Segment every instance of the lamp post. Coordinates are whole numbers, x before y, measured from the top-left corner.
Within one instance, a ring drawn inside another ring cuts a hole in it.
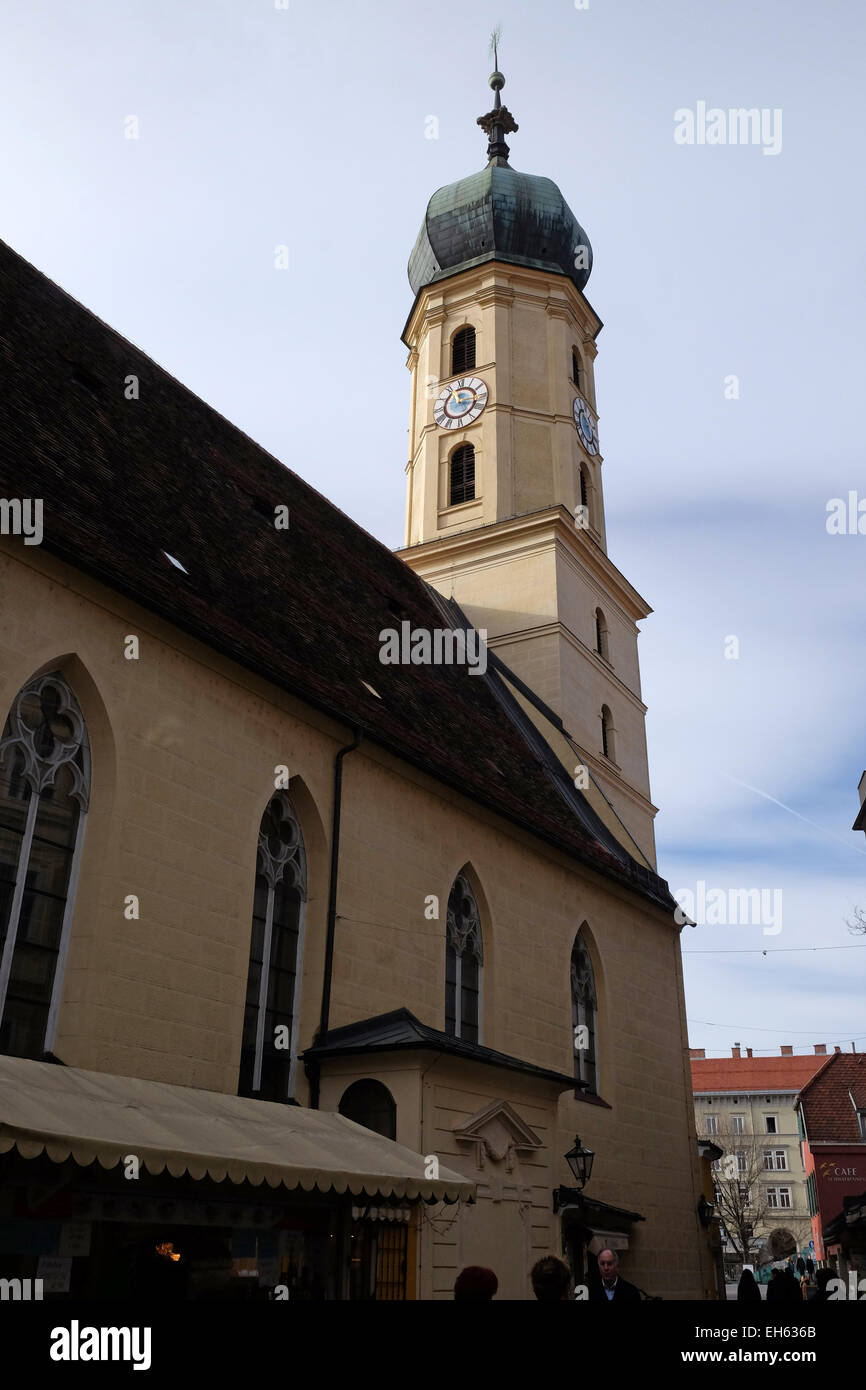
[[[582,1190],[590,1178],[594,1159],[594,1152],[585,1148],[581,1144],[580,1138],[576,1134],[574,1146],[565,1156],[578,1186],[578,1190]]]

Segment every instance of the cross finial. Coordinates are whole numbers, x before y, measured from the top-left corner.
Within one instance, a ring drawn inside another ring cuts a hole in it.
[[[478,123],[488,136],[488,162],[508,166],[509,149],[504,138],[506,133],[517,131],[518,127],[507,108],[502,105],[500,93],[505,84],[505,79],[498,67],[498,45],[501,40],[501,25],[497,25],[491,34],[490,50],[494,58],[494,70],[488,82],[495,93],[493,110],[478,118]]]

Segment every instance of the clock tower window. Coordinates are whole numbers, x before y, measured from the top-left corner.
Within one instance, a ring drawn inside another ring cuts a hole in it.
[[[459,330],[455,335],[452,342],[451,363],[451,376],[458,376],[476,367],[476,335],[474,327],[467,325]]]
[[[588,474],[585,465],[581,463],[579,469],[580,503],[582,507],[586,509],[584,514],[590,525],[594,525],[590,501],[591,489]]]
[[[572,380],[574,385],[580,390],[582,386],[582,376],[580,358],[576,351],[572,349]]]
[[[475,499],[475,452],[473,444],[465,444],[455,449],[451,456],[449,466],[449,505],[453,506]]]

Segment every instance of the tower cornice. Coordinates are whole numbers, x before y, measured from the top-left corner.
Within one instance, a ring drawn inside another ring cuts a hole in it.
[[[511,558],[519,551],[529,552],[556,543],[593,576],[633,623],[651,615],[652,608],[622,574],[587,531],[577,527],[572,516],[562,504],[550,508],[463,530],[396,550],[398,555],[438,588],[435,578],[451,571],[470,568],[481,553],[490,563]]]

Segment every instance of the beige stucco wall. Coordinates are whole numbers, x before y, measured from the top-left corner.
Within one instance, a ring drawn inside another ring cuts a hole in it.
[[[348,740],[347,731],[140,608],[44,554],[0,541],[0,708],[6,711],[20,686],[40,670],[62,669],[86,717],[93,757],[92,797],[54,1052],[67,1064],[228,1092],[236,1091],[248,960],[257,832],[278,764],[287,764],[306,844],[309,882],[300,1027],[300,1047],[309,1045],[318,1024],[323,967],[334,754]],[[433,1027],[444,1027],[444,910],[453,878],[468,862],[481,909],[484,934],[483,1043],[541,1066],[571,1073],[570,953],[576,931],[585,921],[591,934],[600,998],[601,1092],[611,1110],[562,1098],[556,1116],[547,1091],[491,1067],[429,1079],[410,1119],[399,1102],[399,1138],[457,1165],[451,1121],[498,1099],[510,1101],[526,1124],[544,1134],[544,1156],[533,1158],[530,1253],[560,1252],[549,1207],[551,1186],[571,1180],[562,1157],[577,1130],[598,1155],[590,1195],[645,1214],[623,1272],[654,1292],[698,1297],[700,1281],[695,1205],[698,1194],[675,929],[637,899],[382,751],[363,748],[345,759],[337,933],[331,1027],[403,1006]],[[440,1255],[421,1240],[422,1291],[444,1294],[456,1248]],[[124,638],[139,636],[140,660],[124,659]],[[125,920],[124,899],[140,897],[140,920]],[[439,896],[440,920],[425,918],[425,898]],[[464,1249],[478,1246],[476,1211]],[[303,1069],[299,1067],[298,1100],[308,1100]],[[485,1219],[497,1224],[499,1204],[489,1203]],[[398,1089],[408,1099],[414,1084],[404,1078]]]

